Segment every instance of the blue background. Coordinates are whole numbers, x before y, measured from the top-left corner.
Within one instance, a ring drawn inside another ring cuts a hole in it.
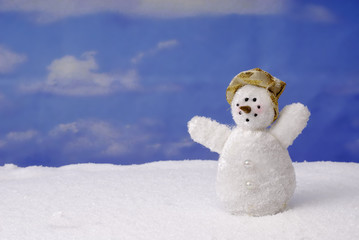
[[[113,11],[110,7],[96,8],[84,13],[66,6],[59,11],[36,4],[31,8],[7,5],[8,1],[0,1],[0,164],[12,163],[21,166],[37,165],[58,166],[69,164],[93,162],[100,163],[135,164],[163,160],[206,159],[217,159],[218,155],[191,141],[187,132],[187,122],[195,115],[210,117],[221,123],[234,125],[225,96],[225,91],[231,79],[239,72],[259,66],[288,84],[279,101],[280,108],[294,102],[300,102],[308,106],[312,114],[308,126],[289,149],[293,161],[322,161],[359,162],[359,54],[358,1],[285,1],[285,8],[271,12],[255,12],[255,6],[250,13],[223,11],[219,13],[199,9],[188,12],[164,8],[150,13],[136,12],[137,0],[130,6],[122,5]],[[237,2],[237,7],[245,6],[247,0]],[[68,68],[72,69],[68,75],[64,74]],[[266,1],[257,1],[258,7]],[[101,85],[108,80],[109,84]]]

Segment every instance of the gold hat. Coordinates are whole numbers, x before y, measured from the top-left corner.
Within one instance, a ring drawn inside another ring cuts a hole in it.
[[[226,97],[229,104],[231,104],[233,98],[237,90],[242,87],[246,85],[252,85],[264,88],[269,92],[273,105],[275,113],[274,117],[273,122],[277,119],[279,113],[278,106],[278,99],[284,90],[286,83],[274,77],[267,72],[259,68],[255,68],[250,70],[244,71],[235,76],[232,80],[227,88],[226,93]]]

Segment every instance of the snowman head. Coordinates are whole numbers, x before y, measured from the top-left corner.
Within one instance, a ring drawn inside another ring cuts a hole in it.
[[[227,100],[231,107],[233,118],[234,120],[239,126],[251,129],[262,129],[268,127],[277,117],[279,112],[278,109],[278,99],[284,89],[286,84],[268,73],[258,68],[255,68],[250,70],[242,72],[235,76],[228,87],[226,93]]]
[[[231,109],[233,118],[237,125],[244,128],[253,129],[263,129],[269,126],[273,121],[275,113],[273,103],[266,89],[259,87],[251,85],[247,85],[237,90],[235,94],[231,104]]]

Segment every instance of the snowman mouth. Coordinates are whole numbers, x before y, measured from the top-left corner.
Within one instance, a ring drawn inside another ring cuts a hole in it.
[[[249,122],[250,120],[250,116],[248,116],[245,118],[245,122]],[[255,113],[252,115],[256,118],[258,115],[259,114]],[[242,116],[242,111],[245,111],[242,109],[243,110],[238,112],[240,116],[241,114]],[[248,114],[247,111],[246,113]]]

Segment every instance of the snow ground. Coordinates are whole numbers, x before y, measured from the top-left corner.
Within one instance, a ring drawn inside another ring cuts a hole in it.
[[[125,166],[94,164],[71,165],[59,168],[33,167],[21,168],[11,165],[0,166],[0,240],[34,240],[79,239],[83,240],[136,239],[274,239],[322,240],[339,239],[359,239],[359,163],[314,162],[294,163],[297,176],[297,189],[287,211],[273,216],[258,217],[234,216],[223,211],[217,201],[214,187],[217,161],[165,161],[141,165]]]

